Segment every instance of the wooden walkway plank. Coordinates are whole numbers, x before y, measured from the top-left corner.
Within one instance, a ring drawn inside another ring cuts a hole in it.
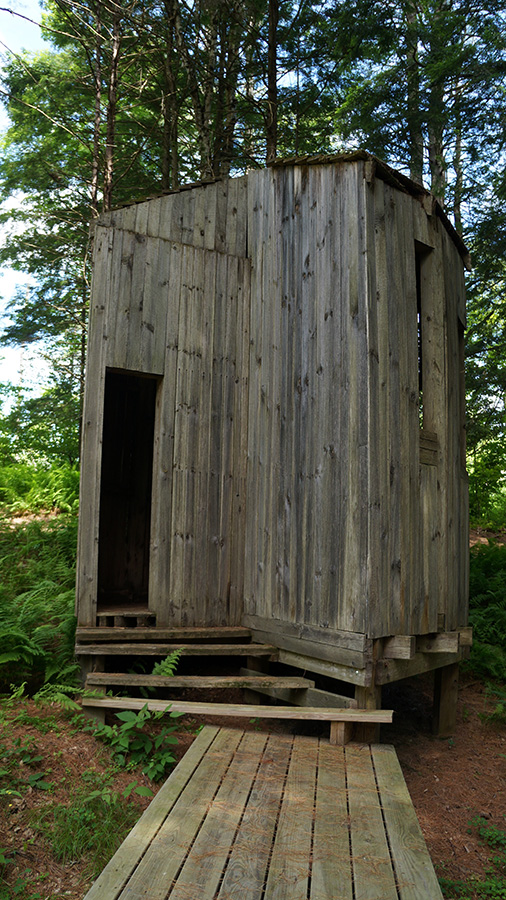
[[[279,813],[285,777],[291,754],[293,738],[287,735],[271,735],[267,743],[239,830],[233,845],[221,887],[218,896],[219,900],[257,900],[261,897],[268,867],[271,847]]]
[[[87,895],[85,900],[443,900],[394,749],[384,745],[351,745],[346,748],[334,747],[323,739],[205,727]]]
[[[205,819],[192,848],[191,854],[187,859],[170,894],[171,900],[187,900],[191,897],[207,900],[215,896],[228,856],[254,780],[262,753],[267,740],[267,734],[254,733],[236,749],[230,766],[216,796],[209,806]]]
[[[394,748],[387,745],[373,745],[371,750],[384,817],[396,873],[401,900],[439,900],[442,895],[435,872],[428,854],[424,838],[410,798]]]
[[[213,801],[242,736],[242,732],[229,729],[221,729],[200,764],[197,777],[190,781],[185,792],[173,806],[172,815],[166,819],[157,834],[155,842],[151,844],[123,891],[119,896],[119,900],[131,900],[146,896],[146,887],[149,886],[148,892],[149,900],[165,900],[174,881],[200,829],[208,807]]]
[[[295,736],[294,743],[272,855],[270,863],[266,887],[266,896],[271,900],[306,900],[311,866],[311,846],[312,834],[309,825],[313,820],[315,785],[318,743],[310,738]]]
[[[116,900],[129,877],[157,834],[162,823],[168,815],[196,770],[205,754],[217,736],[219,729],[213,726],[207,726],[197,737],[179,764],[153,799],[139,821],[107,865],[86,896],[86,900]]]
[[[334,747],[320,741],[318,768],[318,778],[316,799],[312,859],[311,900],[353,900],[353,889],[348,826],[348,810],[343,748]]]
[[[384,827],[382,813],[379,801],[369,745],[353,745],[345,748],[346,771],[350,821],[352,861],[355,887],[355,900],[397,900],[398,895],[395,882],[388,843]]]

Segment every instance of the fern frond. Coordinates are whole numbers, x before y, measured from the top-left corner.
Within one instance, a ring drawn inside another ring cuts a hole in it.
[[[154,665],[152,672],[153,675],[158,675],[170,677],[174,675],[181,656],[183,651],[180,649],[175,649],[164,659]]]

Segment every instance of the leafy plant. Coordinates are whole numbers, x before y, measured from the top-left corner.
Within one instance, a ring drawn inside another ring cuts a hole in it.
[[[144,774],[154,781],[160,780],[175,761],[171,748],[178,741],[174,735],[176,725],[163,725],[156,735],[148,734],[144,727],[149,723],[158,723],[167,713],[171,718],[179,717],[181,713],[169,711],[169,705],[165,712],[150,713],[146,705],[138,713],[128,709],[115,715],[123,724],[119,725],[93,724],[86,727],[93,732],[96,737],[103,741],[111,748],[114,760],[118,765],[128,768],[141,767]]]
[[[451,898],[462,898],[462,900],[470,900],[471,896],[483,900],[505,900],[506,896],[506,832],[494,825],[489,824],[483,817],[476,817],[469,824],[469,832],[475,829],[480,840],[493,850],[494,854],[488,861],[492,864],[485,871],[484,879],[473,878],[468,881],[439,878],[443,896]]]
[[[50,790],[53,785],[48,780],[44,771],[25,771],[29,769],[36,770],[45,759],[40,753],[34,738],[30,737],[24,739],[18,738],[8,741],[4,738],[0,744],[0,757],[2,765],[0,769],[0,803],[2,798],[8,801],[16,797],[21,797],[23,790],[29,787],[40,790]]]
[[[174,675],[181,656],[183,651],[179,649],[174,650],[162,660],[153,666],[152,674],[157,675],[170,677]]]

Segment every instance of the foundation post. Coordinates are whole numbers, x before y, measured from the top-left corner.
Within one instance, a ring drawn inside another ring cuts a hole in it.
[[[454,733],[456,724],[458,691],[459,663],[457,662],[436,669],[434,673],[434,689],[432,731],[441,738],[449,737]]]

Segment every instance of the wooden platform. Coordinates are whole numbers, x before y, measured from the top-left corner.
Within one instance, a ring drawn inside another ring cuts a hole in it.
[[[394,749],[386,745],[349,745],[344,748],[331,746],[325,739],[205,727],[86,896],[85,900],[315,900],[441,900],[442,896]]]

